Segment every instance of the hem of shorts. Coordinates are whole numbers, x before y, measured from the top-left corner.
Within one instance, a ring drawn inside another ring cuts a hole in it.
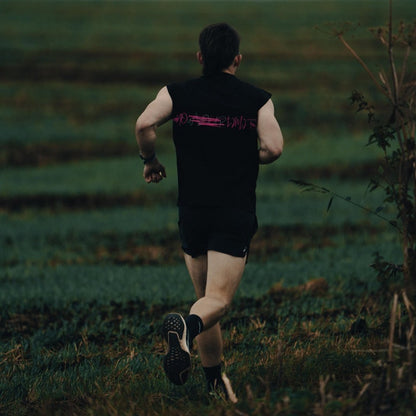
[[[182,246],[182,250],[193,258],[196,258],[203,255],[207,255],[208,250],[209,251],[214,251],[225,254],[235,257],[242,258],[248,256],[248,250],[244,252],[237,252],[229,250],[214,248],[208,248],[207,250],[203,251],[194,251],[186,249]]]

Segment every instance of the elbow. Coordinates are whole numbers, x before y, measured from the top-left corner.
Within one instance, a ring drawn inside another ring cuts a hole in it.
[[[137,119],[136,123],[135,128],[136,137],[138,141],[145,140],[146,137],[147,141],[150,138],[154,136],[154,134],[156,127],[154,124],[149,123],[146,119],[141,116]]]
[[[280,131],[280,136],[278,141],[277,142],[275,147],[275,151],[276,159],[280,157],[283,152],[284,144],[284,140],[282,135]]]
[[[281,155],[283,151],[283,140],[279,140],[272,144],[273,145],[269,145],[266,147],[262,147],[260,148],[259,157],[259,162],[262,164],[268,164],[273,162],[278,159]]]
[[[143,113],[137,118],[136,123],[136,131],[139,132],[143,132],[151,129],[155,129],[156,127],[155,121],[151,119],[146,113]]]
[[[156,139],[155,126],[150,124],[145,120],[141,117],[139,117],[136,122],[135,131],[136,141],[140,149],[143,151],[143,149],[149,146],[153,146]]]
[[[272,153],[275,158],[275,160],[279,158],[283,152],[283,140],[280,144],[273,149]]]
[[[142,117],[139,117],[136,122],[135,129],[137,135],[138,135],[150,127],[145,121]]]
[[[282,155],[283,151],[284,143],[282,138],[281,140],[272,147],[268,149],[270,156],[270,157],[273,161],[276,160]]]

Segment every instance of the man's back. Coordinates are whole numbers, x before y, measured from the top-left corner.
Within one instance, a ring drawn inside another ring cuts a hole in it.
[[[214,75],[203,77],[185,82],[168,85],[168,90],[173,102],[173,136],[177,153],[179,196],[178,201],[179,206],[231,206],[255,212],[255,189],[258,171],[257,124],[258,111],[269,99],[271,95],[267,92],[239,80],[233,75],[222,72]]]

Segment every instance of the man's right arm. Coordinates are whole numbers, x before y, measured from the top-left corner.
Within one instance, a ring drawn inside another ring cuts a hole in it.
[[[275,117],[273,103],[270,98],[258,112],[258,121],[257,128],[259,144],[259,160],[261,164],[267,164],[272,162],[279,158],[283,150],[283,136],[279,125]]]
[[[163,87],[159,92],[156,97],[146,108],[136,121],[136,126],[135,130],[137,143],[139,147],[141,154],[144,158],[151,158],[145,163],[144,168],[143,175],[147,183],[157,183],[166,176],[165,168],[156,157],[155,149],[156,133],[156,128],[165,122],[170,119],[173,105],[172,100],[169,94],[167,87]]]

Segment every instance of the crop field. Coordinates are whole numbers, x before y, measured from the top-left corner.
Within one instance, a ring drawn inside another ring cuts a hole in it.
[[[365,115],[356,112],[348,97],[357,88],[383,112],[383,104],[363,71],[332,33],[334,27],[342,31],[374,71],[386,64],[386,55],[369,29],[387,24],[388,1],[297,0],[291,1],[0,1],[0,415],[138,415],[257,415],[413,415],[416,411],[416,385],[403,362],[411,351],[406,342],[408,318],[403,304],[394,338],[388,342],[392,294],[372,266],[379,254],[392,263],[402,263],[398,234],[388,222],[368,211],[375,211],[390,221],[396,214],[384,204],[384,194],[367,190],[381,156],[377,148],[366,145],[370,133]],[[196,350],[192,358],[194,370],[186,386],[171,386],[161,368],[165,350],[159,330],[165,314],[173,310],[186,314],[195,298],[177,237],[176,162],[169,123],[159,128],[157,148],[159,158],[166,167],[168,177],[158,185],[147,185],[142,178],[142,166],[134,136],[135,119],[164,84],[200,75],[200,68],[195,58],[198,34],[207,23],[228,21],[240,31],[243,61],[237,76],[271,92],[285,140],[284,154],[277,162],[260,168],[257,193],[259,229],[253,240],[245,273],[229,314],[221,321],[225,341],[224,364],[240,402],[235,405],[208,396]],[[303,191],[290,180],[301,180],[323,186],[364,207],[364,210],[336,197],[328,211],[329,195]],[[398,0],[394,2],[394,23],[416,19],[414,0]],[[395,362],[388,362],[388,353],[393,341]]]

